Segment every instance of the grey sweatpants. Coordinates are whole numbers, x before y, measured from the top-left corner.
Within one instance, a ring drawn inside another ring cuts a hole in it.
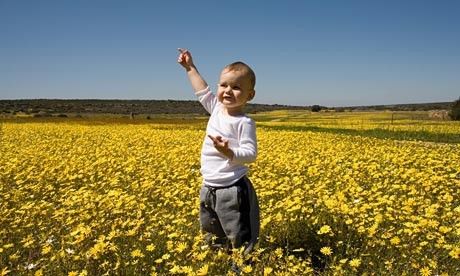
[[[210,237],[215,236],[217,243],[223,243],[227,240],[230,242],[233,248],[239,248],[247,243],[244,254],[251,252],[258,240],[260,225],[260,214],[257,197],[254,189],[249,179],[245,176],[231,186],[222,188],[216,188],[203,185],[200,191],[200,219],[201,229],[204,234],[209,234]]]

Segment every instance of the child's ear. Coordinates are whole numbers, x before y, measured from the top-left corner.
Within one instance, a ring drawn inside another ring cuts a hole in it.
[[[253,89],[249,92],[248,96],[247,101],[251,101],[255,96],[256,91]]]

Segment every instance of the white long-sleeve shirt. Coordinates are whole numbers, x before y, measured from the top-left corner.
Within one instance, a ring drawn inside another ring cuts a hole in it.
[[[257,144],[255,121],[246,115],[238,116],[230,116],[222,113],[223,109],[221,104],[208,86],[206,89],[195,93],[198,97],[198,99],[205,109],[211,115],[207,125],[206,134],[202,147],[201,158],[201,173],[203,177],[203,184],[214,187],[222,187],[229,186],[233,184],[246,174],[249,170],[245,163],[250,163],[255,161],[257,154]],[[215,148],[211,139],[206,135],[221,136],[223,140],[229,140],[228,147],[235,153],[232,161]]]

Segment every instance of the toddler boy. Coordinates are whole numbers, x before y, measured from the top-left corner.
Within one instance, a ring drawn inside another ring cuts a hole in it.
[[[245,246],[244,254],[251,252],[258,240],[260,225],[259,208],[256,193],[250,181],[246,176],[248,168],[245,164],[255,161],[257,154],[257,143],[255,122],[243,112],[244,105],[255,97],[255,75],[251,68],[242,62],[236,62],[224,67],[221,73],[216,96],[213,94],[205,80],[201,76],[194,64],[190,52],[179,48],[180,55],[177,62],[184,67],[197,97],[200,102],[210,115],[206,130],[207,136],[204,141],[201,153],[201,173],[203,177],[203,185],[200,191],[200,217],[201,231],[207,235],[207,239],[213,247],[220,247],[229,244],[234,248]]]

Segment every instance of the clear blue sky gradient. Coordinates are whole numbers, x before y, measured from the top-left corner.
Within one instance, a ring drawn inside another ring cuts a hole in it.
[[[177,63],[178,47],[191,50],[196,65],[212,88],[216,87],[222,66],[241,59],[254,68],[257,78],[255,103],[305,105],[345,106],[453,101],[460,97],[460,1],[328,1],[121,1],[109,0],[85,1],[69,0],[43,1],[0,0],[0,99],[54,98],[63,99],[166,99],[189,100],[195,99],[184,70]]]

